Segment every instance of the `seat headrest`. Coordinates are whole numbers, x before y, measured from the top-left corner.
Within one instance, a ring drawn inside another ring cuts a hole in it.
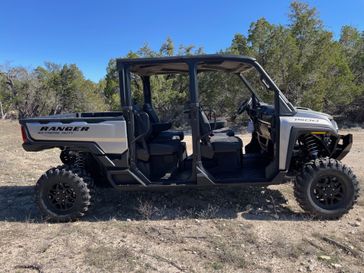
[[[134,112],[135,122],[135,136],[138,137],[142,135],[144,139],[148,139],[152,131],[152,127],[151,127],[149,115],[146,112],[142,111],[136,111]]]
[[[147,113],[148,113],[150,120],[153,123],[159,123],[159,119],[152,105],[148,103],[145,103],[143,106],[143,110]]]
[[[212,130],[211,129],[210,123],[206,115],[200,107],[199,123],[201,138],[202,139],[203,139],[207,137],[211,134]]]

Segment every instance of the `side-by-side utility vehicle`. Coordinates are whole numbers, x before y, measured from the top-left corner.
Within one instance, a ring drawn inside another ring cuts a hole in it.
[[[79,218],[88,212],[95,198],[94,180],[105,179],[116,189],[125,190],[191,187],[223,187],[255,185],[261,186],[282,183],[293,180],[295,197],[304,210],[321,218],[333,219],[341,216],[352,208],[358,196],[358,182],[351,169],[339,161],[349,152],[352,145],[352,134],[339,135],[337,124],[330,115],[295,106],[291,104],[266,72],[254,58],[228,55],[200,55],[116,60],[119,75],[121,107],[120,112],[104,112],[64,114],[20,120],[24,150],[29,151],[40,151],[52,148],[61,148],[60,156],[64,165],[50,169],[42,175],[36,185],[36,193],[38,205],[47,218],[54,221],[67,221]],[[246,144],[230,129],[224,130],[224,122],[208,119],[200,104],[198,73],[212,72],[230,73],[239,78],[242,90],[249,90],[249,96],[243,100],[237,110],[237,116],[246,112],[251,121],[251,141]],[[152,102],[151,77],[162,74],[184,74],[188,81],[188,101],[185,111],[191,131],[192,153],[187,154],[184,131],[172,131],[172,123],[160,121]],[[136,76],[142,80],[143,102],[137,105],[132,97],[132,81]],[[256,82],[264,86],[273,99],[271,103],[264,103],[254,88]],[[260,76],[253,83],[248,77],[252,71]]]

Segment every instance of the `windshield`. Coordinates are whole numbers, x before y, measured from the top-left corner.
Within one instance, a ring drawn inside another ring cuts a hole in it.
[[[198,73],[199,101],[204,110],[208,112],[211,111],[215,112],[218,117],[223,117],[230,120],[234,119],[237,110],[241,102],[246,100],[251,96],[251,92],[246,88],[245,88],[238,75],[239,74],[220,71],[206,71]]]
[[[271,89],[267,81],[263,79],[261,74],[258,70],[254,69],[249,69],[251,70],[240,73],[240,77],[246,86],[260,102],[263,102],[271,105],[274,106],[274,93]]]

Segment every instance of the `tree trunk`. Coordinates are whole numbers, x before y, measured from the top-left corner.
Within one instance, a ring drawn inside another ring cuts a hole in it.
[[[5,119],[5,116],[2,103],[0,100],[0,109],[1,119]]]

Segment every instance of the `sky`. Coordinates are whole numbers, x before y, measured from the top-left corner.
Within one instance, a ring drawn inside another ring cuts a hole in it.
[[[21,65],[31,69],[48,61],[60,64],[68,64],[75,63],[83,72],[86,78],[97,81],[104,77],[108,61],[112,58],[125,56],[130,50],[136,51],[146,43],[157,51],[168,36],[174,41],[175,46],[192,44],[198,47],[203,47],[206,53],[214,53],[229,46],[235,33],[247,34],[250,24],[260,18],[265,17],[270,23],[287,25],[290,1],[286,0],[261,0],[257,1],[229,0],[191,0],[181,1],[153,0],[125,1],[111,0],[96,1],[90,0],[64,0],[60,1],[38,0],[0,0],[0,64]],[[334,33],[334,37],[338,39],[342,25],[351,25],[363,31],[364,27],[364,0],[327,0],[315,1],[309,0],[304,2],[316,7],[326,28]]]

